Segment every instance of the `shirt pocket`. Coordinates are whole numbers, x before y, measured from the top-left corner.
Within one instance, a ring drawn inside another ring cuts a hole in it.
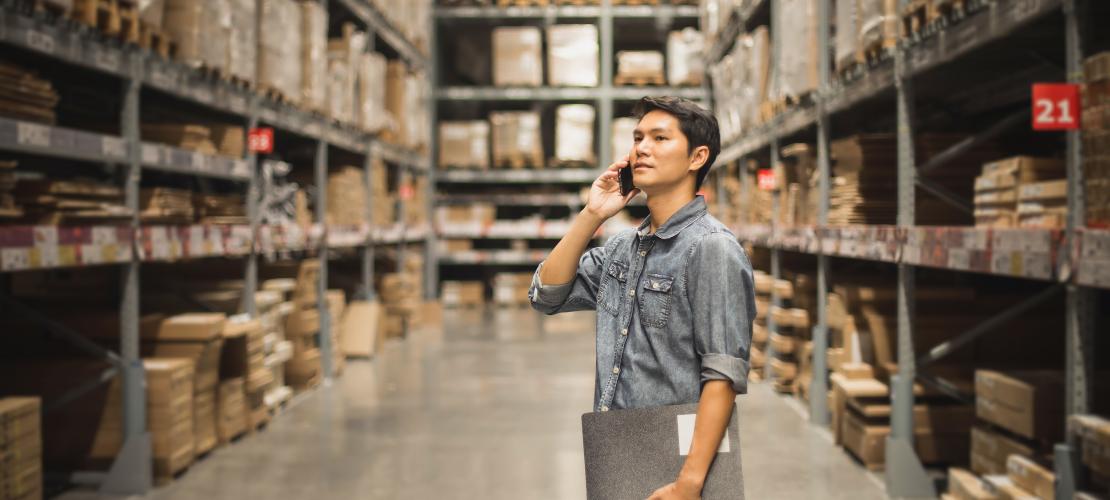
[[[628,278],[628,264],[616,261],[612,261],[607,268],[599,288],[598,303],[606,311],[615,316],[619,315],[620,302],[625,292],[624,292]]]
[[[641,286],[642,290],[640,294],[640,312],[643,324],[648,327],[665,328],[669,317],[672,299],[673,277],[659,274],[648,274],[643,280]]]

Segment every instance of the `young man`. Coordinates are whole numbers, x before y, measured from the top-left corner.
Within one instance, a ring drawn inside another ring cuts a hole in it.
[[[753,273],[748,259],[732,233],[707,212],[704,198],[696,194],[721,148],[716,118],[691,101],[670,97],[644,97],[634,111],[638,119],[630,159],[613,164],[593,182],[586,208],[576,217],[570,229],[535,274],[529,297],[534,308],[547,314],[597,309],[595,411],[698,403],[693,442],[682,469],[675,481],[657,490],[651,499],[698,499],[705,477],[728,423],[737,393],[746,393],[754,300]],[[585,251],[596,230],[642,191],[646,194],[650,217],[637,229],[619,233],[604,246]],[[620,193],[618,174],[620,168],[633,168],[635,190],[624,197]]]

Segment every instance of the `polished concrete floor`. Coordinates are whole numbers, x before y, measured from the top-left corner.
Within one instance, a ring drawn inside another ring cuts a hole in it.
[[[302,396],[264,432],[251,436],[196,463],[181,479],[147,496],[157,500],[292,499],[580,499],[585,497],[579,415],[591,407],[593,380],[592,318],[587,313],[547,319],[526,310],[493,309],[485,311],[446,311],[443,330],[413,331],[406,340],[390,342],[375,360],[350,363],[346,373],[329,386]],[[829,436],[805,423],[800,407],[759,384],[739,400],[747,499],[885,499],[879,481],[832,445]],[[65,499],[89,498],[71,492]]]

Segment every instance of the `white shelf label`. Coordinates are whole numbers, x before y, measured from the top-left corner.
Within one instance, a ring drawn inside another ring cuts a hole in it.
[[[0,270],[9,271],[24,270],[30,268],[30,249],[26,248],[5,248],[0,250]]]
[[[127,158],[125,143],[122,139],[111,137],[102,137],[101,152],[103,156],[111,158]]]
[[[195,152],[191,154],[191,168],[198,170],[207,170],[209,165],[206,156],[200,153]]]
[[[141,160],[144,165],[161,165],[161,158],[160,149],[157,145],[143,144],[141,148]]]
[[[28,29],[26,39],[27,45],[36,50],[46,53],[52,54],[55,52],[56,44],[54,37],[51,35],[34,30]]]
[[[191,94],[195,100],[205,103],[211,103],[213,100],[213,94],[210,88],[206,85],[202,84],[193,87]]]
[[[169,70],[160,65],[155,65],[152,69],[150,75],[151,85],[165,89],[173,89],[175,86],[175,81]]]
[[[120,56],[118,52],[98,47],[94,47],[93,54],[93,61],[95,66],[106,71],[114,72],[118,70],[120,66]]]
[[[50,145],[50,127],[32,123],[22,122],[18,122],[17,129],[17,143],[24,146],[30,146],[48,148]]]

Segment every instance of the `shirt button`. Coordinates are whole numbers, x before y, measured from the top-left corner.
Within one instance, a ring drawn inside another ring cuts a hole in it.
[[[601,409],[602,412],[606,412],[609,411],[609,407],[607,406],[602,406]]]
[[[634,297],[635,293],[635,291],[634,289],[630,289],[629,291],[629,295],[630,297]]]
[[[628,330],[629,329],[625,328],[621,330],[622,337],[623,336],[627,336],[628,334]]]
[[[639,254],[641,257],[646,256],[646,251],[640,251]]]
[[[618,374],[620,370],[619,367],[614,367],[612,371],[613,374]]]

